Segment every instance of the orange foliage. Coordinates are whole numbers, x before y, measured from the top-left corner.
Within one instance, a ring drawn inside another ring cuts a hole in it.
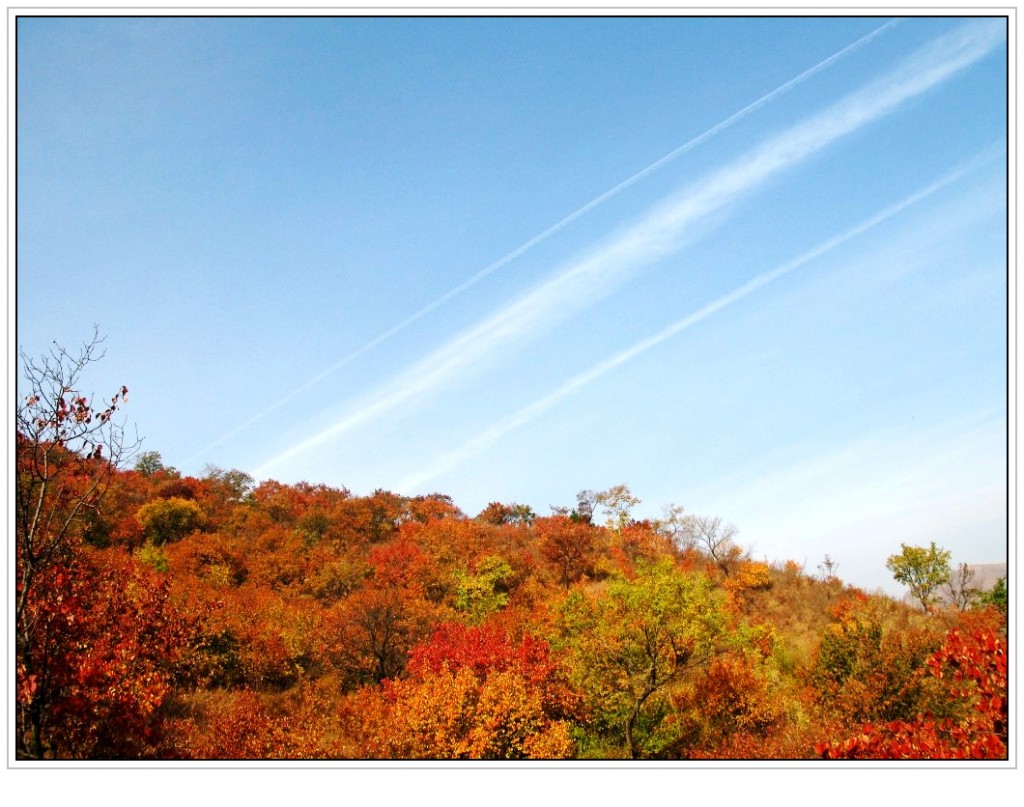
[[[738,732],[765,736],[781,717],[780,705],[772,694],[768,679],[763,671],[757,669],[755,660],[745,655],[727,655],[714,660],[705,675],[698,679],[694,686],[695,703],[699,704],[701,715],[710,725],[716,734],[730,734]]]
[[[364,691],[360,705],[362,742],[360,751],[368,758],[391,759],[562,759],[572,755],[573,747],[566,722],[551,719],[545,714],[540,694],[529,684],[518,670],[493,671],[479,677],[468,665],[454,671],[445,665],[437,672],[431,672],[420,678],[387,682],[382,691]]]
[[[405,591],[373,585],[362,588],[332,606],[324,615],[328,657],[332,665],[342,672],[349,684],[378,683],[401,674],[405,668],[410,648],[428,634],[431,623],[438,613],[436,606]]]
[[[576,521],[563,515],[536,519],[534,525],[541,554],[555,572],[562,585],[566,587],[592,572],[597,550],[596,536],[599,529],[584,521]]]
[[[769,589],[772,584],[770,569],[767,563],[749,561],[740,561],[732,575],[725,580],[723,584],[726,589],[734,593],[742,593],[750,591]]]
[[[285,696],[269,696],[251,689],[210,693],[188,704],[190,715],[169,721],[164,753],[173,758],[216,760],[260,760],[344,758],[347,754],[338,732],[338,720],[334,717],[341,707],[325,686],[304,685]]]

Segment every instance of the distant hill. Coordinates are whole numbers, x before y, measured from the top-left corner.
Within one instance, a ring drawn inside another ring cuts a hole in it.
[[[983,591],[987,591],[991,590],[999,579],[1007,577],[1007,563],[973,564],[968,565],[974,575],[972,582],[975,587]]]

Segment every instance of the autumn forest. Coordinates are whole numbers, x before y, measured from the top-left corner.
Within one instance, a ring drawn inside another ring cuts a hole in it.
[[[950,569],[942,548],[894,547],[889,567],[919,600],[905,603],[844,584],[839,562],[826,555],[814,569],[792,560],[756,561],[725,518],[668,506],[661,520],[636,519],[639,498],[627,485],[587,491],[543,514],[516,502],[493,502],[478,514],[465,513],[444,493],[410,497],[379,489],[366,496],[314,483],[285,484],[211,466],[198,476],[180,474],[123,427],[128,388],[93,394],[80,388],[85,370],[103,354],[98,337],[76,352],[57,347],[39,359],[22,356],[17,412],[15,501],[16,743],[20,760],[451,760],[676,760],[1007,759],[1006,585],[976,593]]]

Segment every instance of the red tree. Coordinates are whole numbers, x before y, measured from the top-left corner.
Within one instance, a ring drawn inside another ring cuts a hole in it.
[[[123,427],[113,418],[128,394],[123,386],[108,401],[95,406],[92,397],[78,390],[83,371],[102,356],[102,340],[96,332],[76,356],[57,345],[38,361],[21,354],[26,395],[20,396],[16,415],[15,590],[15,631],[19,693],[35,692],[34,696],[20,698],[16,715],[18,755],[37,758],[48,751],[43,729],[50,706],[46,699],[49,689],[40,685],[49,678],[51,654],[42,650],[52,646],[56,637],[48,633],[50,610],[62,608],[66,575],[87,531],[97,518],[99,505],[119,462],[131,456],[139,442],[126,442]]]

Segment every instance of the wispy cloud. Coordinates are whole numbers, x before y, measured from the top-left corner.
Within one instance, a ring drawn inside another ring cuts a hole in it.
[[[804,71],[680,146],[595,198],[484,268],[328,367],[278,400],[195,453],[185,463],[190,463],[239,434],[396,335],[523,255],[530,250],[619,194],[725,130],[867,44],[897,24],[899,20],[891,20]]]
[[[1002,42],[1002,28],[997,22],[970,23],[918,50],[897,69],[819,113],[772,138],[664,202],[638,222],[561,269],[543,283],[407,370],[351,413],[263,464],[256,473],[263,476],[287,461],[407,403],[422,399],[463,373],[492,361],[494,357],[541,335],[546,329],[606,295],[640,270],[678,251],[708,217],[758,190],[773,177],[848,134],[896,110],[905,102],[931,89],[978,60]]]
[[[440,458],[429,467],[405,479],[399,490],[414,490],[426,482],[458,467],[513,431],[536,419],[587,385],[682,332],[741,300],[760,289],[824,255],[837,247],[888,220],[998,156],[1002,150],[991,149],[976,157],[922,189],[855,226],[823,242],[792,260],[761,274],[689,315],[673,323],[659,332],[615,354],[582,373],[575,375],[551,393],[492,426],[473,439]]]

